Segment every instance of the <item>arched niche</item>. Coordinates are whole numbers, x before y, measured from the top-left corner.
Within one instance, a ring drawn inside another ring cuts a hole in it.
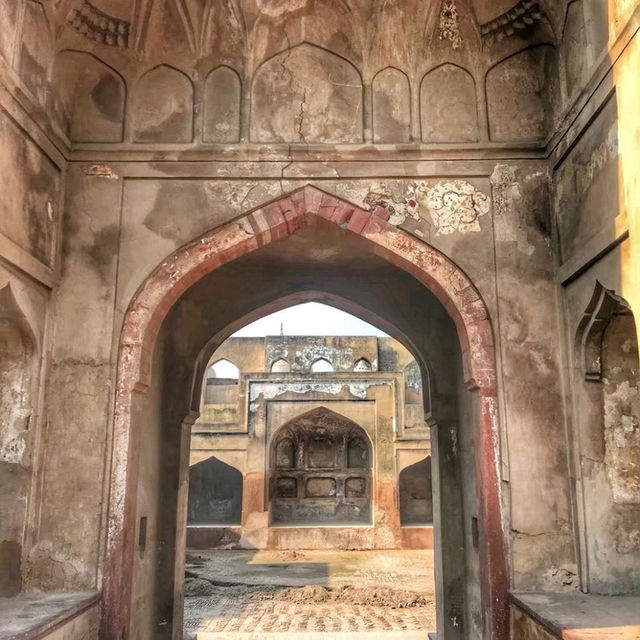
[[[211,143],[232,143],[239,142],[240,138],[241,80],[236,71],[226,66],[219,66],[208,74],[204,83],[204,108],[203,141]]]
[[[326,358],[317,358],[311,365],[311,372],[316,373],[320,373],[333,372],[334,370],[333,364]]]
[[[302,43],[267,60],[257,69],[252,86],[251,111],[251,140],[255,142],[296,143],[355,143],[363,141],[363,87],[359,72],[349,61],[324,49],[308,43]]]
[[[58,53],[53,64],[52,81],[59,103],[52,105],[64,124],[67,134],[72,142],[83,142],[110,143],[123,141],[123,134],[126,92],[125,82],[120,74],[100,60],[89,53],[68,50]]]
[[[10,285],[6,285],[0,292],[0,484],[2,488],[0,502],[0,597],[14,596],[22,590],[22,543],[26,514],[26,505],[31,477],[29,454],[31,420],[34,398],[33,387],[37,361],[36,339],[28,322],[17,302]]]
[[[272,363],[270,368],[271,372],[280,373],[287,373],[291,371],[291,366],[287,360],[283,358],[279,358]]]
[[[242,473],[234,467],[220,460],[215,455],[192,466],[189,471],[188,524],[193,525],[232,526],[241,524],[242,514],[243,479]]]
[[[400,472],[398,484],[400,515],[401,526],[421,526],[433,524],[433,505],[432,482],[431,456],[426,456],[425,458],[405,468]]]
[[[556,49],[550,45],[539,45],[524,50],[511,56],[495,65],[486,75],[486,96],[488,112],[490,137],[491,141],[510,142],[539,141],[545,139],[551,129],[558,98]]]
[[[170,66],[163,64],[146,72],[138,81],[133,90],[133,97],[130,112],[132,135],[134,141],[144,143],[187,143],[192,141],[193,133],[193,86],[191,81],[185,74]]]
[[[581,488],[584,504],[583,540],[588,561],[585,579],[587,588],[594,593],[640,594],[640,542],[638,538],[640,518],[640,370],[636,324],[628,303],[613,291],[597,283],[591,300],[578,327],[576,335],[576,417],[579,429]]]
[[[429,437],[429,428],[431,421],[430,390],[423,387],[422,372],[417,360],[413,359],[405,365],[403,372],[404,386],[403,384],[404,404],[403,409],[404,417],[402,432],[403,437],[420,439]]]
[[[208,371],[208,377],[221,379],[238,380],[240,373],[239,368],[232,362],[225,357],[214,362],[210,367]]]
[[[374,143],[389,144],[408,143],[411,138],[411,101],[409,78],[401,71],[392,67],[387,67],[376,74],[372,83],[373,133]]]
[[[592,299],[578,330],[578,338],[581,344],[584,376],[587,381],[597,383],[595,393],[602,396],[602,426],[604,430],[604,462],[606,466],[614,502],[620,504],[640,504],[640,458],[637,454],[640,449],[640,388],[638,346],[635,320],[627,302],[598,283]]]
[[[357,360],[354,365],[353,370],[357,372],[369,372],[373,370],[372,364],[368,359],[363,357]]]
[[[296,450],[294,440],[289,437],[285,437],[277,441],[275,452],[275,467],[278,469],[288,469],[296,467]]]
[[[362,468],[366,469],[371,466],[370,451],[370,447],[365,439],[358,435],[355,435],[349,438],[347,446],[347,468],[354,469]]]
[[[271,443],[270,502],[271,523],[275,525],[307,525],[368,524],[371,520],[371,445],[368,437],[361,427],[347,418],[324,407],[320,407],[295,418],[279,429],[274,436]]]
[[[461,67],[447,63],[432,70],[423,77],[420,87],[420,112],[422,141],[426,143],[455,143],[474,142],[478,140],[478,114],[475,82],[470,73]]]

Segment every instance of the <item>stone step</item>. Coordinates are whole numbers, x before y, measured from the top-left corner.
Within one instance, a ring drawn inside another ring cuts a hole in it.
[[[435,636],[425,631],[386,631],[377,630],[373,631],[343,632],[198,632],[192,637],[196,640],[374,640],[382,637],[386,640],[427,640]]]

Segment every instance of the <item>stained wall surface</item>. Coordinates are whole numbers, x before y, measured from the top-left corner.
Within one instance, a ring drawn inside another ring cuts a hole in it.
[[[100,588],[104,577],[111,463],[126,452],[111,450],[116,363],[124,314],[140,285],[174,250],[228,221],[308,183],[387,218],[390,223],[441,251],[468,275],[487,305],[499,368],[497,424],[504,525],[509,544],[510,586],[523,589],[586,590],[609,593],[638,591],[638,512],[616,502],[616,482],[595,447],[606,426],[592,425],[582,405],[586,381],[578,331],[599,284],[619,298],[637,320],[640,309],[640,225],[637,162],[640,144],[637,120],[639,51],[636,1],[496,2],[286,2],[261,11],[253,1],[244,4],[240,15],[191,3],[5,0],[0,6],[0,160],[5,184],[0,199],[0,288],[14,299],[2,307],[7,359],[26,362],[11,418],[2,424],[2,478],[10,489],[2,500],[1,562],[12,561],[3,591]],[[154,495],[138,496],[140,509],[147,509],[148,565],[159,543]],[[462,531],[470,574],[474,571],[473,503],[467,503]],[[462,637],[482,637],[481,606],[465,612]],[[143,581],[134,589],[143,621],[152,619]],[[173,441],[173,431],[145,435],[156,449]],[[458,462],[474,449],[472,436],[461,432]],[[465,476],[459,483],[463,502],[475,492],[474,479]],[[394,299],[382,281],[368,281],[380,298]],[[340,253],[312,254],[312,258],[339,265]],[[152,464],[141,456],[142,475],[153,479]],[[442,380],[433,375],[432,396],[437,402]],[[628,436],[633,443],[638,424],[630,416]],[[317,284],[311,276],[299,285],[309,291]],[[147,416],[155,428],[160,411]],[[241,292],[254,295],[251,281]],[[191,409],[183,406],[178,425]]]

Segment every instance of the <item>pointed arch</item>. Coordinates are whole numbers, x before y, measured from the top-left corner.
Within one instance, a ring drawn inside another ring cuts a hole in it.
[[[294,234],[316,221],[337,226],[341,233],[353,234],[373,253],[412,276],[435,296],[446,310],[455,326],[463,358],[463,375],[470,390],[474,392],[473,405],[477,418],[476,446],[474,450],[479,498],[481,577],[483,600],[494,638],[505,638],[508,631],[508,591],[509,579],[502,517],[498,446],[496,372],[492,330],[487,309],[479,293],[463,271],[436,249],[388,223],[385,218],[308,185],[209,232],[178,250],[168,258],[149,276],[136,293],[124,317],[119,350],[115,405],[107,549],[105,569],[103,632],[108,636],[118,634],[122,623],[130,618],[131,568],[128,560],[133,550],[131,533],[135,528],[134,483],[137,477],[135,463],[128,455],[131,439],[131,426],[138,394],[144,393],[149,384],[153,349],[162,323],[178,298],[203,277],[235,259],[277,240]]]
[[[291,365],[286,359],[282,358],[278,358],[278,359],[272,362],[270,368],[270,372],[281,373],[287,373],[291,371]]]
[[[357,360],[354,364],[353,369],[355,371],[360,371],[364,372],[368,371],[372,371],[373,369],[371,362],[366,358],[362,357]]]
[[[240,373],[239,368],[232,362],[226,358],[220,358],[210,365],[208,372],[209,373],[208,377],[223,379],[231,379],[238,380]]]
[[[193,108],[194,90],[192,80],[187,74],[168,64],[160,64],[141,75],[133,92],[130,109],[130,115],[133,141],[143,143],[187,143],[193,140]]]
[[[315,360],[311,365],[311,371],[315,373],[320,373],[333,372],[334,370],[333,364],[327,358],[321,357]]]

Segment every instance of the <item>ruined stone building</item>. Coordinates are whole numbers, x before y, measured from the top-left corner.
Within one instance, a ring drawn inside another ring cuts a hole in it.
[[[431,548],[433,513],[429,427],[425,414],[419,365],[404,346],[392,338],[356,337],[277,336],[262,338],[231,337],[211,357],[204,378],[199,416],[191,430],[190,475],[187,514],[187,547],[206,549],[231,545],[248,548],[305,549],[344,548],[354,549]]]
[[[403,344],[419,366],[429,440],[439,639],[558,639],[569,624],[573,638],[604,637],[596,629],[632,625],[640,594],[640,410],[637,320],[640,316],[640,9],[637,0],[0,0],[0,596],[0,636],[25,637],[106,640],[181,638],[184,558],[189,512],[189,467],[209,415],[201,394],[211,356],[240,327],[275,310],[313,299],[361,316]],[[396,510],[386,532],[369,506],[392,500],[403,439],[380,443],[391,453],[375,463],[365,414],[352,414],[323,399],[310,413],[275,406],[283,438],[269,454],[275,465],[252,463],[247,445],[242,524],[260,545],[288,543],[269,538],[269,510],[259,487],[275,486],[275,495],[328,492],[344,486],[344,519],[372,517],[371,546],[403,543]],[[284,469],[295,455],[295,431],[335,421],[350,435],[332,476],[304,477],[307,469]],[[384,380],[400,381],[401,372],[381,369],[334,371],[340,387],[335,403],[374,397],[388,416],[400,414]],[[256,409],[263,411],[274,383],[284,384],[291,373],[266,371],[237,382],[241,394],[254,384]],[[303,503],[276,508],[284,523],[309,517]],[[352,475],[347,443],[359,441],[353,456],[366,464]],[[219,460],[237,469],[230,455]]]

